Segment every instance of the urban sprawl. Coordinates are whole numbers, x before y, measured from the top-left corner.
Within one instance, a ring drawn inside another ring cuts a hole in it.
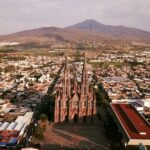
[[[114,143],[118,142],[120,147],[126,147],[130,146],[145,147],[150,147],[150,50],[138,51],[111,51],[97,52],[85,51],[87,52],[82,51],[78,51],[73,54],[70,52],[53,52],[52,55],[35,56],[30,54],[26,55],[19,53],[14,53],[0,56],[0,147],[7,149],[18,149],[37,146],[36,150],[40,144],[40,133],[43,137],[43,132],[47,132],[47,126],[53,126],[53,124],[62,124],[60,123],[69,124],[77,123],[82,124],[102,124],[105,135],[108,140]],[[101,113],[102,107],[105,112],[107,117],[103,117]],[[97,145],[93,143],[91,147],[99,149]],[[78,145],[73,141],[73,147]],[[108,144],[108,150],[112,146]],[[118,139],[115,141],[115,135]]]

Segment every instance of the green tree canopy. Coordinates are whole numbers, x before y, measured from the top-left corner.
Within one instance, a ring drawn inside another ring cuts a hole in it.
[[[41,122],[46,122],[48,119],[47,115],[43,114],[41,114],[40,117]]]

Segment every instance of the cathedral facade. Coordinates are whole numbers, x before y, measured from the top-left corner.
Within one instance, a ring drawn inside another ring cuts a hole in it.
[[[63,72],[63,76],[61,81],[62,87],[57,89],[55,102],[54,117],[54,121],[55,123],[62,122],[92,122],[93,120],[93,118],[96,113],[96,97],[92,87],[90,87],[88,81],[88,77],[86,61],[86,57],[85,55],[83,67],[82,74],[81,82],[78,82],[77,79],[76,74],[74,70],[71,71],[69,67],[68,62],[67,55],[65,59],[65,64]],[[73,77],[71,79],[71,72]]]

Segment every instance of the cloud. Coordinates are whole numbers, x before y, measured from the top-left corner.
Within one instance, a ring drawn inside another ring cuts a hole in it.
[[[94,19],[105,24],[119,25],[123,25],[141,28],[146,30],[150,30],[150,1],[148,0],[140,1],[142,0],[83,0],[0,0],[0,34],[5,34],[23,30],[28,29],[46,26],[57,26],[64,27],[83,20],[88,19]]]

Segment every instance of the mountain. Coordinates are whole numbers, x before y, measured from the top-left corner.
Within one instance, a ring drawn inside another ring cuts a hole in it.
[[[24,31],[12,34],[1,36],[0,37],[0,41],[15,41],[23,43],[30,43],[34,42],[37,43],[37,41],[40,45],[40,43],[44,44],[54,42],[71,42],[86,41],[93,41],[99,39],[105,39],[106,37],[97,33],[94,33],[90,31],[87,31],[75,29],[62,28],[52,27],[43,27],[45,28],[40,28],[29,30]]]
[[[87,20],[82,22],[65,28],[51,27],[38,28],[36,29],[28,30],[12,34],[1,36],[0,37],[0,41],[14,41],[22,43],[29,43],[48,44],[59,41],[64,42],[69,42],[88,41],[98,41],[105,40],[109,41],[110,40],[135,41],[146,42],[150,42],[150,32],[141,30],[139,29],[126,27],[124,26],[119,26],[105,25],[94,20]]]
[[[117,39],[121,39],[138,40],[147,40],[145,41],[149,40],[150,42],[150,32],[141,30],[142,29],[130,28],[132,27],[119,26],[105,25],[101,23],[94,20],[86,20],[82,22],[68,27],[68,29],[77,29],[90,31],[98,33],[104,35],[106,35],[113,38]]]
[[[82,22],[76,24],[68,27],[66,28],[75,29],[88,30],[92,31],[96,31],[96,32],[101,30],[103,30],[101,29],[107,25],[105,25],[95,20],[91,19],[87,20],[86,20]]]

